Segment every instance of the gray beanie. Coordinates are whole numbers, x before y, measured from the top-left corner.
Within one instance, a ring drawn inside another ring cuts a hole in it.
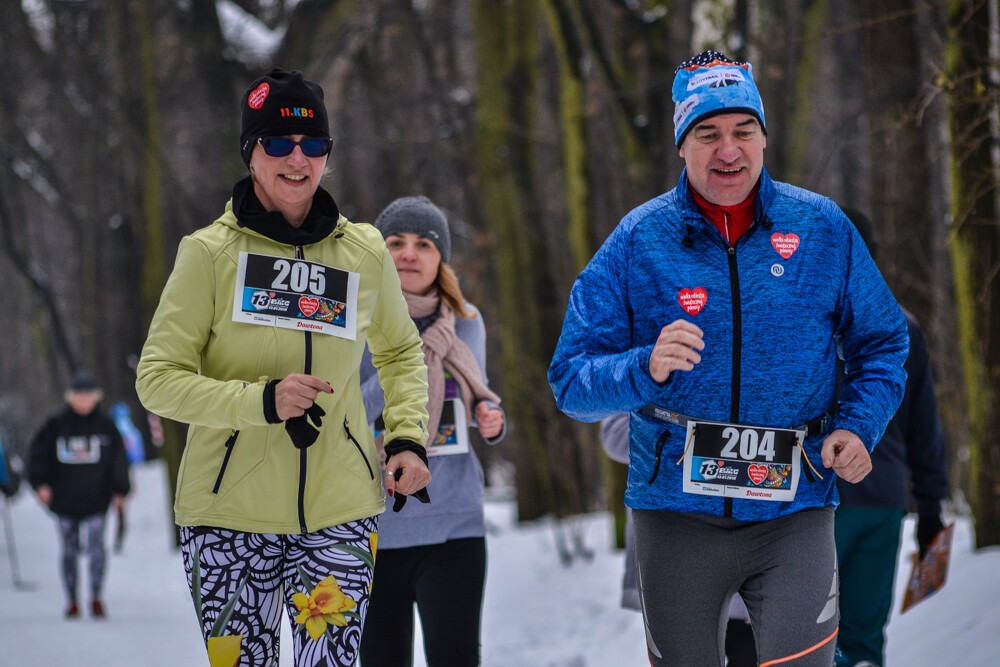
[[[449,262],[451,245],[449,226],[445,214],[425,196],[410,196],[396,199],[387,206],[378,216],[375,221],[375,226],[382,234],[384,238],[394,234],[405,233],[413,233],[431,240],[439,250],[443,262]]]

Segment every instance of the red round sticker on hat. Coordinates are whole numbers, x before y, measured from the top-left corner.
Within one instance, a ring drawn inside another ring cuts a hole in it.
[[[800,239],[798,235],[794,234],[788,234],[774,233],[771,237],[771,243],[774,248],[782,258],[787,259],[796,251],[800,243]]]
[[[263,82],[253,91],[252,91],[248,97],[248,103],[249,107],[256,110],[261,108],[269,92],[269,85],[267,82]]]
[[[702,286],[694,289],[683,289],[679,291],[678,299],[681,306],[685,311],[691,315],[696,315],[703,309],[707,302],[707,291]]]

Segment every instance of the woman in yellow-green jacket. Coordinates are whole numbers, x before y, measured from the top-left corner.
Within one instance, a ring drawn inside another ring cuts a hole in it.
[[[211,658],[241,665],[271,665],[278,653],[280,611],[283,603],[294,622],[295,665],[353,665],[370,590],[379,516],[384,509],[384,489],[426,501],[427,384],[420,339],[403,299],[395,268],[378,230],[346,221],[328,193],[318,186],[332,145],[321,88],[298,73],[275,69],[252,83],[242,98],[241,152],[251,175],[237,183],[220,219],[183,239],[143,349],[136,384],[140,399],[152,413],[190,424],[175,497],[175,516],[181,532],[184,565]],[[359,367],[366,340],[386,392],[386,474],[384,480],[360,394]]]

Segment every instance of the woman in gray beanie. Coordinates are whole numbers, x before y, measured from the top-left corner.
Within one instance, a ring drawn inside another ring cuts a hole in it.
[[[191,425],[181,464],[173,513],[180,529],[184,565],[212,665],[277,665],[282,607],[293,621],[293,648],[296,667],[353,666],[369,600],[379,516],[385,509],[385,487],[398,498],[420,493],[431,477],[426,465],[427,383],[419,335],[404,306],[397,273],[381,236],[371,226],[350,223],[320,184],[332,145],[322,89],[299,73],[275,69],[251,83],[242,99],[241,154],[249,170],[216,222],[184,238],[150,327],[137,370],[137,393],[150,412]],[[378,467],[379,452],[367,427],[359,383],[359,363],[367,341],[386,388],[386,480]]]
[[[499,398],[489,389],[485,369],[485,327],[478,309],[464,301],[457,279],[449,265],[451,245],[448,222],[442,211],[425,197],[406,197],[393,201],[375,220],[397,268],[410,315],[420,331],[428,370],[430,433],[427,449],[433,479],[428,487],[432,504],[409,504],[397,514],[386,513],[381,519],[375,584],[361,644],[361,657],[364,667],[410,667],[413,653],[414,602],[420,614],[427,663],[431,666],[461,667],[480,664],[480,624],[486,569],[485,524],[483,510],[483,470],[469,442],[469,426],[475,426],[488,444],[497,444],[505,434],[505,421]],[[379,431],[384,395],[372,366],[363,364],[363,394],[369,419]]]

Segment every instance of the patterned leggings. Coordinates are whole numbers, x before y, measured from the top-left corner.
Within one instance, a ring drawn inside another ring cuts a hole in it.
[[[80,517],[58,516],[58,523],[62,546],[62,571],[64,585],[68,601],[74,604],[77,600],[78,574],[78,561],[80,553],[80,536],[81,530],[86,536],[86,552],[89,561],[90,583],[90,591],[94,599],[99,598],[102,590],[106,559],[104,541],[105,513],[81,518]]]
[[[251,533],[208,527],[181,527],[183,562],[210,657],[221,660],[217,663],[245,667],[271,667],[278,664],[281,609],[284,604],[293,627],[294,663],[296,667],[354,666],[370,595],[374,558],[372,535],[378,530],[376,516],[305,534],[282,535]]]

